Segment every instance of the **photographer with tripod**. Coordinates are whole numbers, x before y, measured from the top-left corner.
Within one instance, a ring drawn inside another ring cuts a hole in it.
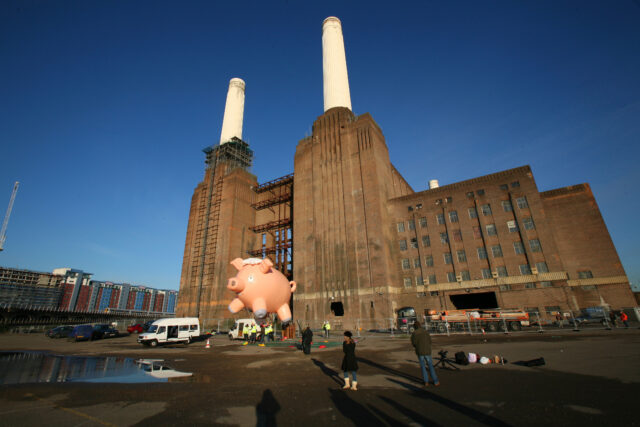
[[[429,384],[429,375],[427,372],[426,366],[427,364],[435,386],[439,386],[440,383],[435,371],[431,354],[431,337],[427,330],[422,328],[419,322],[415,320],[414,327],[414,331],[411,336],[411,342],[414,348],[420,364],[424,381],[424,385],[426,388]]]

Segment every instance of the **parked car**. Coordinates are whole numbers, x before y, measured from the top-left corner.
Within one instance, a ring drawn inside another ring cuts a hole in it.
[[[45,335],[51,338],[58,338],[69,337],[74,328],[74,326],[59,326],[48,330],[45,334]]]
[[[144,328],[143,325],[138,323],[138,324],[131,325],[127,327],[128,334],[129,333],[142,333],[144,332]]]
[[[92,325],[79,325],[74,327],[69,337],[71,339],[76,340],[74,341],[92,340],[94,336],[94,330]]]
[[[109,324],[96,324],[93,328],[93,339],[107,338],[111,337],[115,337],[119,335],[118,331]]]

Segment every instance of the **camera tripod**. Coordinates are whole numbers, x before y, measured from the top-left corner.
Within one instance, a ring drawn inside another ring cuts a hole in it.
[[[442,350],[438,352],[439,358],[437,362],[434,366],[434,368],[440,366],[441,369],[448,369],[459,370],[459,368],[453,364],[453,360],[448,358],[447,355],[448,351],[446,351]]]

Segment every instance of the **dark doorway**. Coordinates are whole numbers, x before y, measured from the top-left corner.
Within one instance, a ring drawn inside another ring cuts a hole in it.
[[[483,292],[481,293],[470,293],[454,295],[449,296],[451,301],[456,309],[487,309],[498,308],[495,292]]]
[[[330,308],[332,312],[333,312],[335,316],[343,316],[344,314],[344,310],[342,302],[332,302]]]

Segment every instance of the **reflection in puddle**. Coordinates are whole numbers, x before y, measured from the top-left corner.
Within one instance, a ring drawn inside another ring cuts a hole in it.
[[[0,352],[0,384],[42,383],[65,382],[102,382],[135,383],[165,382],[191,376],[193,374],[176,371],[163,364],[163,360],[157,359],[142,359],[138,361],[131,358],[118,357],[63,356],[40,352]]]

